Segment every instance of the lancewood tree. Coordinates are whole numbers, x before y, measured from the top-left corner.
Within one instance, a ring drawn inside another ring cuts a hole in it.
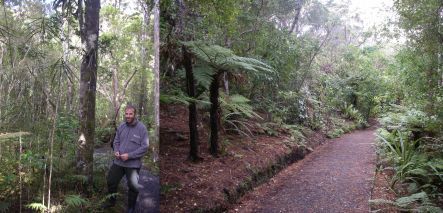
[[[99,28],[99,22],[100,0],[89,0],[84,2],[85,3],[84,8],[82,7],[83,1],[79,1],[78,9],[79,13],[78,15],[81,40],[83,45],[84,50],[82,60],[80,71],[80,87],[79,92],[80,108],[80,123],[77,158],[77,168],[81,174],[87,177],[87,182],[83,190],[88,194],[92,191],[93,175],[93,150],[95,131],[95,117],[96,95],[97,69],[98,46]]]
[[[218,152],[218,135],[220,114],[219,112],[220,108],[219,99],[219,86],[221,77],[223,73],[245,72],[248,74],[266,76],[269,81],[274,71],[270,66],[254,58],[241,57],[234,54],[234,52],[229,49],[216,45],[208,45],[198,41],[192,42],[184,42],[185,46],[192,52],[199,61],[196,71],[201,73],[195,73],[198,77],[200,82],[206,82],[210,84],[205,87],[209,87],[211,107],[210,112],[210,125],[211,129],[210,142],[210,152],[213,156],[217,156]]]

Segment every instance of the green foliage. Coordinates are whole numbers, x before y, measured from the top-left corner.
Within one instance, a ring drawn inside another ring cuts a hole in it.
[[[267,76],[269,81],[270,80],[274,71],[270,66],[256,59],[252,58],[242,57],[235,55],[233,51],[229,49],[216,45],[208,45],[202,42],[193,41],[191,42],[183,42],[184,45],[188,47],[197,58],[203,62],[202,66],[208,65],[207,69],[212,69],[211,75],[206,71],[204,75],[199,75],[199,77],[207,77],[211,76],[216,73],[222,70],[231,72],[236,70],[240,70],[244,71],[251,72],[251,74]],[[207,80],[204,82],[208,82]]]
[[[427,194],[427,193],[423,192],[419,192],[408,196],[402,197],[399,198],[394,201],[392,201],[380,199],[371,200],[369,201],[370,205],[390,205],[397,208],[398,210],[403,211],[408,211],[427,212],[431,212],[435,213],[439,212],[443,212],[443,210],[434,204],[432,203]]]
[[[289,131],[291,141],[292,141],[299,145],[303,145],[304,146],[306,141],[306,137],[303,132],[303,126],[295,125],[284,125],[284,128],[287,128]]]
[[[352,104],[351,105],[345,106],[344,110],[343,108],[343,113],[345,116],[345,117],[353,120],[356,121],[358,126],[363,127],[367,126],[367,122],[366,121],[360,112],[357,109],[356,110]]]
[[[343,129],[339,128],[337,129],[333,129],[333,130],[328,132],[327,135],[328,138],[337,138],[344,134],[345,132],[344,133]]]
[[[89,201],[81,196],[82,195],[75,194],[71,194],[73,195],[66,195],[64,199],[65,206],[66,204],[68,208],[76,208],[83,207],[89,204]]]
[[[48,207],[40,203],[32,203],[27,205],[26,206],[26,207],[36,211],[40,212],[44,213],[43,212],[47,211],[48,208],[46,208]]]
[[[228,96],[222,94],[219,100],[222,111],[221,120],[227,128],[224,130],[230,131],[234,131],[241,135],[249,137],[253,137],[253,134],[251,130],[252,126],[246,119],[251,118],[262,119],[258,114],[254,112],[252,107],[249,103],[249,99],[248,99],[243,96],[236,94]]]
[[[381,125],[389,129],[398,129],[404,131],[406,130],[411,131],[427,131],[432,132],[439,131],[435,128],[438,128],[437,120],[437,116],[428,116],[425,112],[412,108],[406,108],[399,106],[394,106],[395,111],[387,113],[380,120]]]
[[[388,135],[387,140],[379,135],[378,136],[384,144],[383,144],[388,150],[389,157],[392,157],[394,162],[395,168],[395,174],[391,182],[391,187],[393,187],[398,181],[402,182],[407,181],[417,181],[425,179],[430,173],[429,167],[426,156],[422,154],[418,148],[418,141],[413,141],[405,139],[405,138],[401,132],[396,133],[398,134],[392,134]]]
[[[393,105],[392,112],[386,113],[386,115],[379,120],[383,128],[378,130],[378,136],[380,140],[381,152],[382,156],[392,161],[395,173],[391,181],[391,187],[395,187],[395,183],[410,183],[410,193],[414,193],[420,190],[424,191],[433,199],[438,199],[441,195],[442,179],[441,174],[443,170],[441,152],[431,148],[442,142],[429,136],[429,134],[433,135],[437,134],[435,122],[435,117],[429,116],[425,113],[414,108]],[[423,209],[427,209],[429,205],[424,205]]]
[[[223,114],[229,114],[231,113],[249,118],[257,118],[262,119],[258,114],[253,111],[253,107],[249,104],[250,100],[243,96],[238,94],[234,94],[227,96],[222,94],[219,100],[221,105],[221,107],[226,113]]]

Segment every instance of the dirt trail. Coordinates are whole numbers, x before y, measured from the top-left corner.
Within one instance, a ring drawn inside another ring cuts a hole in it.
[[[144,167],[142,167],[139,174],[139,183],[143,188],[139,190],[139,195],[137,201],[136,212],[141,213],[159,213],[160,189],[159,177],[152,174]],[[94,150],[94,158],[102,158],[107,162],[112,163],[112,150],[109,146],[105,146]],[[127,188],[126,177],[123,177],[120,184],[127,192]],[[126,194],[122,196],[123,202],[127,203],[126,202],[127,196]]]
[[[373,142],[375,138],[373,129],[361,130],[345,135],[340,138],[328,140],[325,144],[318,148],[304,159],[290,166],[277,175],[268,182],[247,195],[242,199],[238,205],[231,210],[231,212],[369,212],[369,208],[368,201],[370,197],[375,168],[376,156]]]

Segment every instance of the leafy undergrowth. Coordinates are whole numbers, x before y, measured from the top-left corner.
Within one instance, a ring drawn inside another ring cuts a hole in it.
[[[219,212],[226,209],[239,198],[256,186],[270,178],[287,165],[301,158],[324,140],[324,134],[320,133],[295,125],[281,125],[273,123],[257,123],[250,121],[255,124],[249,129],[254,133],[254,137],[246,137],[233,133],[221,133],[220,141],[222,154],[216,159],[209,154],[208,136],[206,127],[199,124],[200,156],[204,159],[196,164],[187,160],[189,146],[188,142],[187,111],[185,106],[168,106],[162,106],[161,115],[162,122],[160,135],[161,139],[160,166],[161,195],[160,212],[201,212],[208,211]]]
[[[443,178],[442,138],[439,130],[438,121],[435,117],[426,115],[425,113],[415,109],[409,108],[394,108],[395,110],[386,114],[380,119],[381,127],[378,131],[378,149],[379,159],[378,174],[386,174],[384,187],[388,189],[395,196],[387,197],[388,198],[374,196],[370,202],[374,210],[378,210],[390,209],[401,211],[436,212],[443,212],[442,208],[443,204],[442,188]]]

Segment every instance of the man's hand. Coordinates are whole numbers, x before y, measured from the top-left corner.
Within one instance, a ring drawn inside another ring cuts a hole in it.
[[[120,159],[124,161],[128,160],[128,153],[127,153],[120,155]]]
[[[114,155],[116,158],[116,159],[120,159],[120,153],[119,152],[115,152]]]

